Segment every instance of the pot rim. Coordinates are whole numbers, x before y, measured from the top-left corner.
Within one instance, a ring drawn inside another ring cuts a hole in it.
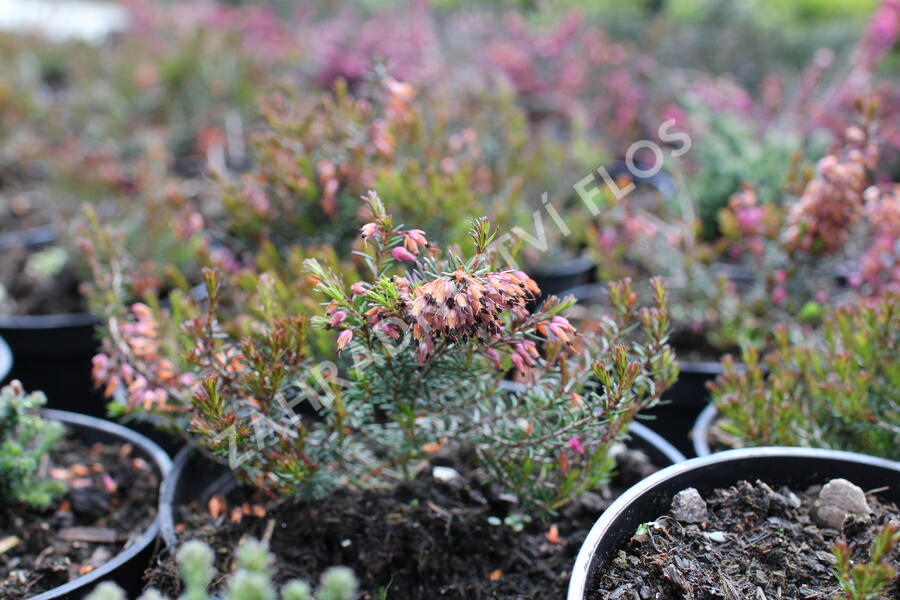
[[[52,329],[75,328],[89,326],[94,327],[101,321],[90,312],[76,312],[74,313],[44,314],[36,315],[6,315],[0,316],[0,330],[14,330],[21,331],[34,329],[47,330]]]
[[[531,270],[535,276],[542,277],[564,277],[585,272],[592,272],[597,266],[587,253],[582,253],[574,257],[548,263],[539,263],[531,267]]]
[[[708,437],[711,426],[718,414],[715,404],[709,403],[698,416],[690,433],[694,450],[698,457],[704,457],[713,454],[709,445]]]
[[[661,470],[640,481],[620,495],[600,516],[587,535],[578,553],[573,567],[566,598],[570,600],[583,600],[597,545],[606,531],[619,516],[629,511],[632,504],[638,501],[654,488],[667,481],[688,472],[723,462],[765,457],[803,458],[829,460],[838,460],[882,468],[900,472],[900,462],[867,455],[843,451],[813,448],[795,447],[757,447],[723,451],[702,457],[693,458],[681,463],[677,463]]]
[[[174,512],[175,494],[183,472],[196,449],[189,445],[182,448],[174,457],[172,468],[168,476],[163,480],[160,491],[160,505],[159,512],[160,534],[167,548],[174,548],[178,542],[175,533]],[[632,421],[628,433],[644,441],[658,451],[674,464],[679,464],[687,460],[683,454],[668,441],[639,422]]]
[[[4,339],[0,336],[0,381],[3,381],[9,374],[12,370],[14,359],[10,348]]]
[[[160,526],[161,493],[162,485],[171,471],[172,462],[169,456],[154,442],[142,435],[126,427],[110,421],[67,411],[52,409],[42,409],[42,415],[46,418],[58,421],[65,424],[104,431],[123,440],[137,448],[149,458],[159,472],[161,482],[156,517],[132,545],[122,550],[108,561],[89,573],[78,577],[66,583],[29,598],[29,600],[51,600],[64,597],[80,590],[87,592],[88,588],[99,582],[153,544],[159,534]]]
[[[0,233],[0,250],[4,250],[19,247],[26,247],[51,243],[58,239],[58,232],[55,224],[47,224],[30,228],[16,230]]]

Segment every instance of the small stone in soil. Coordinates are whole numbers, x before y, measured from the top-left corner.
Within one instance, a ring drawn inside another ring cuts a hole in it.
[[[108,500],[109,496],[106,491],[97,487],[92,486],[90,487],[83,487],[74,489],[70,489],[69,498],[74,511],[79,514],[99,518],[110,512],[110,506]]]
[[[677,493],[673,498],[671,510],[672,514],[677,520],[688,523],[700,523],[707,519],[707,505],[699,493],[695,488],[691,487]]]
[[[432,474],[434,478],[440,481],[447,482],[460,478],[459,474],[453,467],[439,466],[435,466],[432,470]]]
[[[835,529],[840,529],[845,519],[849,516],[867,517],[870,511],[863,489],[844,479],[835,479],[828,482],[819,493],[816,505],[815,515],[820,522]]]

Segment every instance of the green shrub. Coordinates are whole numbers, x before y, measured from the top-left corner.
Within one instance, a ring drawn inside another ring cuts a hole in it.
[[[42,479],[39,473],[42,460],[63,435],[64,429],[61,423],[43,419],[38,412],[47,400],[40,391],[26,395],[20,382],[14,381],[0,390],[0,502],[9,505],[20,503],[39,509],[46,508],[66,490],[64,482]]]
[[[780,328],[775,335],[777,347],[761,364],[757,351],[750,350],[744,353],[745,370],[739,370],[730,356],[724,362],[725,372],[711,387],[713,402],[726,419],[723,429],[748,444],[822,447],[859,452],[897,460],[900,456],[900,327],[900,296],[889,292],[873,306],[862,305],[838,308],[826,320],[817,340],[793,344],[786,328]]]
[[[356,260],[369,273],[350,276],[312,257],[281,274],[250,268],[235,276],[207,271],[207,298],[198,302],[174,294],[170,310],[146,305],[108,314],[103,354],[95,357],[95,377],[108,391],[125,390],[117,409],[167,424],[233,467],[244,482],[280,494],[321,495],[337,487],[413,477],[415,465],[445,443],[473,449],[485,476],[517,496],[523,508],[545,516],[606,479],[612,468],[609,449],[626,435],[633,415],[656,402],[678,375],[668,340],[667,296],[660,281],[654,281],[652,306],[640,307],[628,281],[612,284],[610,295],[617,312],[598,332],[578,334],[562,314],[573,303],[552,298],[535,308],[530,307],[541,291],[526,273],[503,268],[486,219],[478,219],[470,232],[474,253],[441,252],[421,231],[394,224],[377,195],[371,191],[365,200],[373,218],[363,228]],[[308,312],[298,308],[290,289],[314,285],[323,303]],[[307,342],[317,334],[331,339],[333,350],[317,363]],[[514,373],[529,384],[513,395],[500,384]],[[304,419],[299,407],[312,408],[320,419]]]

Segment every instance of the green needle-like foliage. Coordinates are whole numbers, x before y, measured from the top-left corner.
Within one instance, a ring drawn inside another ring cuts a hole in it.
[[[48,508],[66,489],[63,482],[41,478],[39,472],[42,459],[60,439],[64,430],[62,424],[44,419],[40,416],[39,411],[46,401],[45,396],[39,392],[26,395],[20,382],[14,381],[0,390],[0,502],[9,505],[20,503],[39,509]]]
[[[826,319],[817,341],[792,346],[786,329],[776,332],[777,349],[761,362],[755,351],[744,352],[745,371],[739,371],[732,360],[725,360],[725,372],[711,388],[713,401],[727,420],[723,427],[748,444],[822,447],[859,452],[897,460],[900,456],[900,322],[900,295],[889,293],[872,306],[862,305],[839,308]]]
[[[851,548],[844,542],[839,542],[832,550],[836,560],[836,575],[841,587],[841,593],[835,596],[835,600],[874,600],[879,599],[898,572],[887,562],[890,556],[900,545],[900,530],[896,524],[886,524],[875,537],[870,548],[868,561],[853,564]]]

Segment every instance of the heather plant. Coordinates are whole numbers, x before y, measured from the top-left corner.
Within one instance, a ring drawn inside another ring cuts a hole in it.
[[[486,213],[497,222],[511,226],[524,219],[526,199],[522,181],[544,178],[561,159],[550,143],[529,144],[524,119],[502,92],[495,95],[419,90],[377,70],[378,81],[349,93],[346,83],[339,80],[332,93],[302,95],[289,91],[268,95],[260,108],[266,125],[254,138],[255,169],[235,179],[221,173],[225,214],[212,224],[224,231],[224,238],[240,253],[254,252],[265,240],[280,248],[297,243],[299,233],[306,245],[328,244],[345,253],[368,215],[357,199],[375,186],[396,211],[397,217],[441,233],[441,239],[461,239],[467,215]]]
[[[690,198],[681,197],[667,202],[646,203],[646,196],[636,192],[610,202],[611,208],[603,214],[591,243],[597,255],[610,260],[602,269],[608,273],[625,272],[639,280],[654,272],[666,277],[673,295],[671,315],[680,339],[694,338],[693,346],[705,345],[714,352],[725,352],[749,345],[764,348],[771,344],[773,324],[799,322],[812,326],[820,321],[828,306],[862,297],[876,297],[898,286],[894,244],[898,231],[896,186],[878,175],[881,140],[877,103],[861,103],[862,124],[847,130],[841,143],[836,145],[818,163],[814,172],[797,161],[773,202],[748,183],[732,195],[717,217],[719,238],[705,243],[691,224],[696,222],[696,207]]]
[[[470,232],[474,253],[466,259],[453,250],[443,255],[422,230],[395,225],[377,195],[370,193],[365,200],[373,219],[361,228],[364,245],[356,256],[367,271],[357,282],[312,257],[303,262],[325,303],[308,319],[284,290],[293,284],[275,272],[206,273],[206,298],[198,301],[173,292],[169,310],[150,303],[107,311],[103,353],[94,359],[95,377],[111,395],[120,390],[116,411],[157,420],[177,432],[188,432],[207,453],[231,464],[246,483],[281,493],[321,494],[339,485],[358,485],[413,476],[424,457],[444,446],[472,449],[485,476],[516,495],[525,509],[542,514],[556,510],[579,493],[604,481],[612,469],[610,450],[627,432],[628,423],[640,409],[655,403],[678,374],[667,341],[666,294],[660,282],[654,282],[654,306],[638,310],[636,295],[626,281],[611,287],[617,311],[598,335],[579,336],[562,314],[572,303],[551,298],[535,309],[530,308],[540,290],[524,272],[497,269],[499,257],[489,246],[493,236],[485,219],[477,221]],[[331,337],[338,355],[312,357],[311,330]],[[115,261],[97,260],[99,290],[117,281]],[[522,392],[510,392],[503,381],[512,374],[528,384]],[[303,406],[311,406],[318,419],[303,418]]]
[[[844,542],[838,542],[832,550],[836,561],[835,574],[841,586],[841,593],[834,598],[838,600],[875,600],[881,597],[888,587],[895,579],[897,572],[889,563],[890,556],[900,545],[900,529],[897,524],[889,523],[882,527],[873,539],[867,562],[854,564],[852,549]]]
[[[236,550],[236,571],[226,577],[221,597],[225,600],[258,600],[262,599],[281,600],[354,600],[357,595],[357,581],[352,571],[344,567],[332,567],[323,573],[315,594],[309,584],[299,580],[287,581],[278,592],[273,581],[272,558],[265,543],[251,539],[242,543]],[[180,597],[185,600],[213,600],[207,589],[217,575],[213,562],[214,557],[213,550],[207,545],[198,541],[190,541],[181,545],[176,556],[185,593]],[[127,600],[124,592],[115,584],[107,582],[99,584],[86,600]],[[142,594],[138,600],[167,600],[157,591],[151,588]]]
[[[776,348],[761,361],[757,350],[747,349],[743,355],[744,367],[739,369],[729,356],[723,361],[724,373],[710,387],[712,400],[725,419],[721,428],[744,444],[823,447],[864,453],[897,460],[900,440],[900,410],[897,392],[900,386],[900,296],[890,291],[876,302],[840,307],[829,314],[814,340],[798,341],[784,326],[775,332]]]
[[[63,435],[63,424],[42,418],[39,413],[40,408],[47,400],[41,392],[26,394],[18,381],[14,381],[0,390],[0,498],[7,507],[21,503],[37,509],[46,509],[67,490],[63,482],[46,478],[41,467],[46,455],[57,443]]]
[[[408,461],[449,440],[472,447],[488,476],[515,495],[527,510],[552,511],[604,480],[611,470],[610,446],[626,432],[628,423],[641,408],[654,404],[676,376],[673,355],[666,345],[667,321],[665,293],[660,282],[654,282],[655,307],[636,311],[636,296],[626,281],[610,287],[617,314],[605,324],[602,336],[578,336],[562,313],[572,303],[551,298],[532,312],[526,306],[540,291],[523,272],[497,271],[488,249],[493,237],[486,220],[478,220],[469,231],[476,251],[467,261],[452,253],[439,263],[421,231],[395,227],[375,194],[367,198],[375,219],[362,228],[369,250],[364,259],[374,279],[347,285],[311,260],[309,267],[329,301],[324,316],[313,321],[340,330],[338,348],[354,358],[350,374],[356,384],[342,394],[348,407],[360,403],[381,407],[393,422],[380,435],[389,436],[392,454]],[[527,383],[520,393],[506,392],[500,382],[513,370]],[[404,276],[389,275],[389,270],[398,260],[414,265]],[[627,339],[635,327],[643,332],[641,342]]]

